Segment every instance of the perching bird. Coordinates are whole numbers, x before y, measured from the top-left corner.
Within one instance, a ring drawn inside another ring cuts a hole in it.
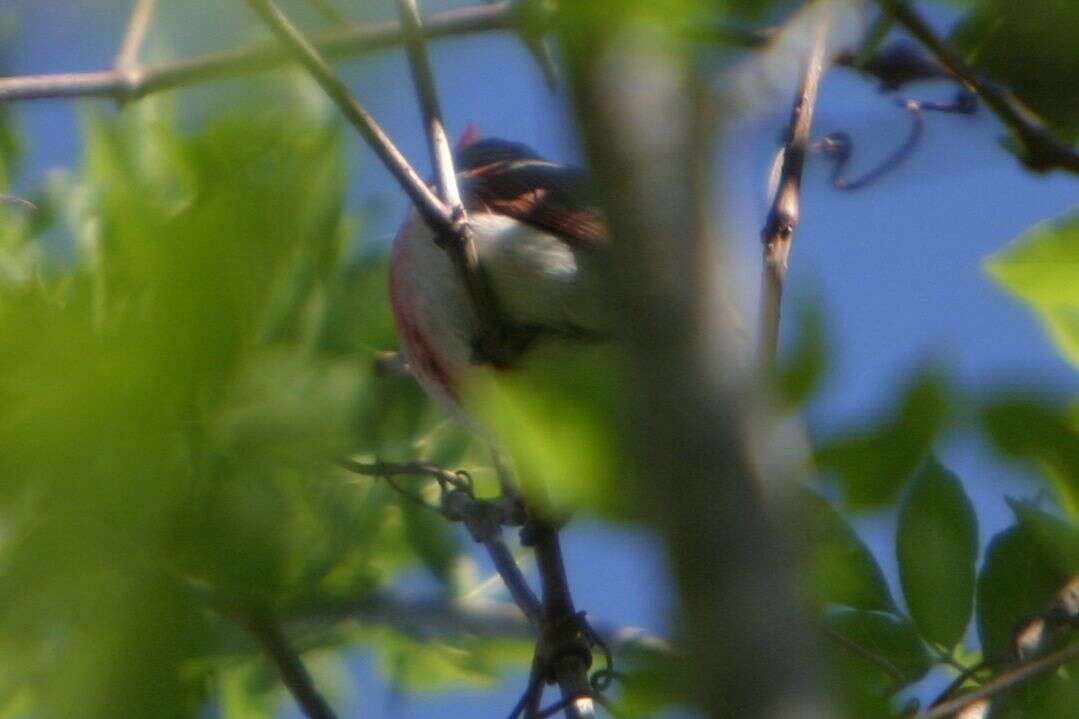
[[[553,339],[593,339],[610,334],[602,297],[608,260],[606,220],[589,197],[587,176],[579,169],[546,161],[527,146],[498,139],[478,139],[469,132],[458,144],[456,163],[462,199],[467,210],[480,263],[496,298],[504,322],[528,338],[523,347]],[[479,327],[460,276],[447,252],[436,244],[431,230],[413,209],[395,238],[390,267],[390,299],[400,343],[412,373],[430,396],[455,415],[461,416],[462,390],[478,367],[474,349]]]

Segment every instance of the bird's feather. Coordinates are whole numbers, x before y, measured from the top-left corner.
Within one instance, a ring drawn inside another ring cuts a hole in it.
[[[543,160],[537,153],[525,145],[491,138],[476,140],[459,150],[457,159],[467,208],[470,212],[486,212],[503,215],[557,236],[576,249],[598,249],[606,244],[609,234],[605,218],[593,200],[587,175],[579,169]]]

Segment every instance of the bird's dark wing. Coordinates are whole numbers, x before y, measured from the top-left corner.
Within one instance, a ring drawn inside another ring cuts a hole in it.
[[[597,248],[606,244],[609,233],[605,218],[592,198],[587,175],[578,169],[546,161],[525,145],[492,138],[478,140],[458,151],[457,167],[462,177],[466,208],[471,212],[490,212],[505,215],[563,238],[569,245],[580,248]]]

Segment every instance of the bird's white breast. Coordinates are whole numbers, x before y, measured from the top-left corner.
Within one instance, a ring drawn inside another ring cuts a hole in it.
[[[414,373],[427,390],[445,403],[456,404],[453,397],[472,369],[472,341],[477,329],[467,295],[447,252],[435,244],[431,230],[413,212],[395,241],[391,265],[391,301],[403,349]],[[520,326],[533,325],[556,328],[573,326],[594,329],[600,322],[599,305],[590,258],[575,250],[559,238],[503,215],[484,213],[470,217],[478,256],[507,321]]]

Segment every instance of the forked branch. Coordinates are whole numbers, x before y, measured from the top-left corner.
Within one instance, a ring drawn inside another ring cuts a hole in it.
[[[759,360],[762,369],[767,372],[775,371],[779,331],[781,300],[794,233],[800,218],[800,193],[802,172],[809,145],[811,126],[824,64],[826,25],[822,20],[815,27],[809,55],[792,110],[779,177],[770,209],[761,237],[763,245],[763,270],[760,307]]]
[[[466,288],[479,328],[478,346],[480,358],[498,363],[504,356],[502,323],[495,297],[481,270],[471,228],[461,199],[452,152],[443,123],[440,104],[428,57],[417,0],[397,0],[398,12],[412,75],[421,107],[431,160],[436,172],[440,197],[451,213],[452,227],[442,233],[441,242],[449,253]]]

